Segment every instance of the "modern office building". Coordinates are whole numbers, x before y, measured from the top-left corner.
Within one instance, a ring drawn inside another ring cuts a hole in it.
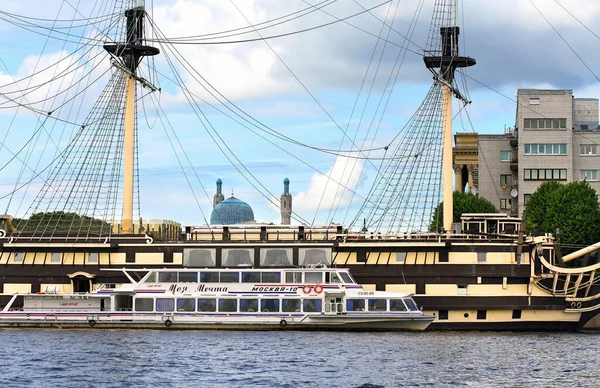
[[[517,95],[516,120],[515,127],[507,129],[503,134],[477,135],[477,165],[472,163],[470,169],[477,172],[475,191],[492,202],[502,211],[512,215],[522,216],[527,201],[541,183],[551,180],[567,183],[586,179],[596,191],[600,193],[600,183],[598,173],[600,166],[600,156],[599,152],[600,136],[598,99],[586,98],[574,98],[572,90],[551,90],[519,89]],[[455,172],[462,171],[461,166],[455,163]],[[460,147],[455,147],[455,153],[462,153]]]

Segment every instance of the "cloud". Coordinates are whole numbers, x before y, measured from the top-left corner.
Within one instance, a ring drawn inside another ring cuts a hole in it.
[[[293,208],[294,212],[302,212],[307,213],[313,211],[333,210],[339,207],[343,208],[349,204],[353,196],[353,193],[362,181],[364,164],[363,160],[338,156],[327,173],[323,175],[317,173],[313,174],[308,188],[294,196]]]

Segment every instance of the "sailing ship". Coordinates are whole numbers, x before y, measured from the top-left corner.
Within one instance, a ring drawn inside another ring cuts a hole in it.
[[[71,20],[69,28],[55,30],[68,42],[76,38],[77,25],[92,26],[97,35],[81,34],[80,52],[95,53],[87,67],[77,67],[75,59],[52,78],[57,81],[71,74],[92,85],[91,71],[107,56],[111,66],[105,69],[106,85],[85,119],[60,114],[84,93],[73,87],[49,108],[19,101],[13,95],[3,92],[2,97],[17,106],[27,109],[38,119],[32,140],[45,130],[49,122],[60,122],[75,129],[63,148],[32,178],[18,183],[6,198],[31,187],[36,178],[44,177],[39,192],[23,215],[7,211],[0,229],[0,263],[2,270],[0,305],[15,306],[15,294],[49,294],[88,295],[108,283],[126,283],[125,275],[100,269],[162,269],[251,267],[255,268],[290,267],[322,264],[346,269],[369,292],[400,292],[413,296],[425,315],[436,316],[429,329],[570,330],[599,328],[600,295],[595,274],[600,264],[576,268],[563,267],[552,236],[526,236],[521,221],[503,214],[464,214],[460,226],[452,224],[452,96],[468,102],[456,86],[455,73],[475,64],[475,59],[459,55],[459,32],[455,1],[436,1],[427,46],[423,51],[424,65],[435,76],[432,87],[395,144],[377,149],[356,143],[346,131],[343,136],[353,144],[349,151],[337,150],[337,157],[381,162],[369,193],[362,200],[362,205],[348,227],[330,222],[318,227],[291,210],[288,181],[280,204],[274,203],[300,224],[290,225],[207,223],[201,226],[162,225],[159,234],[141,220],[138,151],[138,106],[151,99],[160,113],[157,81],[163,76],[152,64],[155,57],[168,53],[167,64],[173,68],[175,58],[184,63],[192,78],[204,82],[210,98],[200,96],[175,72],[175,81],[200,121],[240,172],[247,173],[249,183],[261,189],[246,166],[226,149],[200,105],[210,105],[212,99],[226,103],[226,108],[244,125],[286,137],[251,116],[204,80],[200,71],[184,59],[174,47],[225,36],[221,34],[174,38],[163,35],[147,10],[144,1],[121,1],[93,16]],[[255,32],[263,42],[278,36],[263,36],[259,31],[280,22],[324,9],[326,1],[262,25],[251,25],[245,32]],[[436,232],[427,232],[434,209],[443,198],[443,219],[434,219]],[[35,29],[39,22],[10,14],[22,26]],[[25,94],[36,88],[28,85],[12,92]],[[389,39],[379,36],[376,44],[391,44]],[[566,259],[581,256],[589,251],[581,251]],[[334,182],[337,190],[343,189],[343,182]],[[13,160],[30,160],[16,154]],[[22,150],[35,146],[28,141]]]

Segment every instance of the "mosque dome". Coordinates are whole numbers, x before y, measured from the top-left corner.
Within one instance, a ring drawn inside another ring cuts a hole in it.
[[[217,204],[213,209],[210,219],[210,224],[222,224],[226,225],[243,223],[255,221],[252,208],[245,202],[232,196]]]

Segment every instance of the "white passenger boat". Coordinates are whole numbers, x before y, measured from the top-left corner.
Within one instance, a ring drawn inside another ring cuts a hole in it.
[[[317,267],[311,268],[263,269],[157,269],[141,270],[121,269],[132,283],[117,285],[103,284],[90,293],[59,294],[48,288],[43,292],[32,294],[15,294],[0,313],[0,327],[49,327],[72,328],[80,327],[113,328],[243,329],[248,330],[296,329],[335,330],[424,330],[435,318],[431,315],[424,315],[417,307],[410,294],[380,291],[368,291],[355,282],[347,269]]]

